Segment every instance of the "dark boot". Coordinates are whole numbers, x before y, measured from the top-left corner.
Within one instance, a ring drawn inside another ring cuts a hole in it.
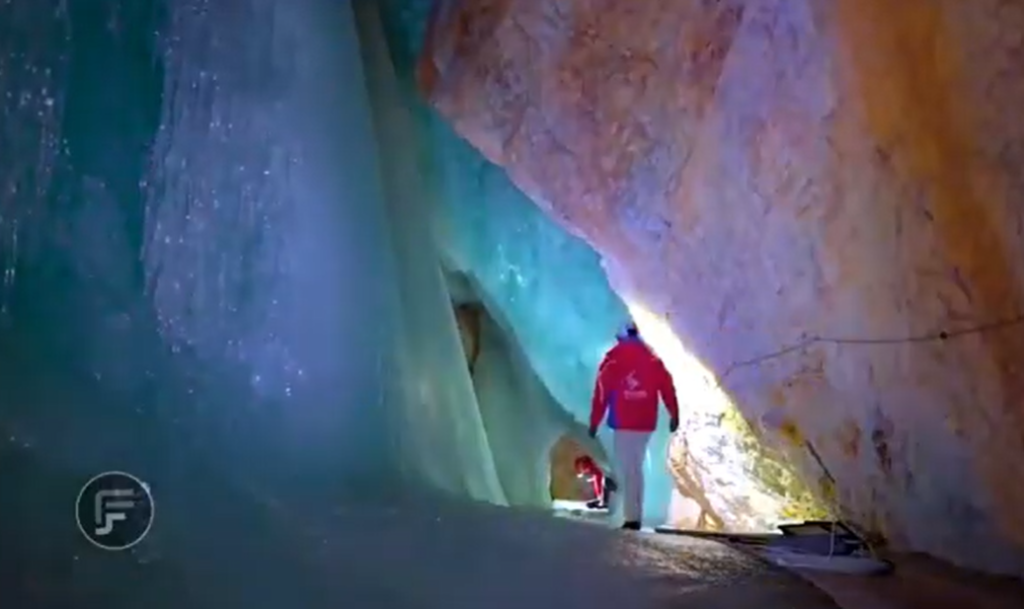
[[[638,521],[628,521],[623,524],[621,528],[624,530],[641,531],[641,523]]]
[[[586,503],[586,507],[589,509],[600,509],[605,507],[600,499],[595,499]]]

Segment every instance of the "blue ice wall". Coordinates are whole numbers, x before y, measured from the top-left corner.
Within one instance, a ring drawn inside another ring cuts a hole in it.
[[[551,448],[570,427],[572,421],[525,359],[519,346],[510,340],[505,330],[487,315],[480,327],[480,352],[474,367],[473,381],[498,474],[509,502],[514,505],[550,508]]]
[[[437,232],[433,230],[447,193],[439,192],[429,166],[422,163],[436,153],[418,146],[432,143],[420,137],[422,133],[406,90],[399,82],[375,7],[369,3],[359,3],[357,12],[369,91],[372,102],[391,221],[405,293],[402,298],[407,323],[399,334],[403,343],[398,352],[409,356],[409,366],[417,371],[413,376],[446,379],[440,394],[425,404],[422,396],[410,395],[403,403],[411,405],[406,414],[411,424],[423,419],[457,431],[456,450],[439,451],[437,434],[414,435],[400,445],[408,449],[407,460],[422,460],[426,454],[451,455],[465,469],[494,466],[477,479],[495,479],[499,487],[474,494],[484,498],[503,496],[510,504],[549,507],[550,447],[575,425],[524,359],[522,347],[486,315],[480,327],[480,351],[471,380],[465,360],[450,358],[452,349],[462,349],[454,330],[453,302],[461,297],[450,290],[452,282],[445,279]],[[470,280],[463,297],[495,309],[487,290]]]
[[[16,34],[7,50],[4,77],[20,97],[7,96],[3,210],[4,284],[2,344],[29,370],[8,369],[8,396],[23,391],[26,397],[4,400],[5,426],[29,429],[28,436],[64,435],[47,441],[47,455],[88,471],[114,464],[139,422],[151,420],[157,433],[180,430],[190,450],[203,453],[240,478],[304,489],[334,487],[342,480],[380,481],[399,471],[471,497],[503,502],[454,326],[452,311],[423,209],[409,192],[395,190],[398,164],[380,154],[373,112],[369,104],[354,22],[347,6],[311,0],[293,5],[241,0],[211,3],[199,1],[172,5],[107,3],[4,5]],[[64,389],[72,396],[68,421],[58,429],[46,426],[57,414],[39,407],[43,394]],[[402,135],[380,132],[395,149]],[[250,467],[257,456],[267,464]]]
[[[388,181],[392,163],[382,162],[352,13],[347,3],[319,0],[285,3],[261,0],[40,2],[0,3],[0,254],[0,481],[0,605],[38,580],[53,605],[72,592],[77,605],[120,607],[242,606],[263,607],[321,606],[324,598],[307,566],[292,558],[297,537],[344,506],[428,486],[499,503],[505,500],[458,342],[445,287],[423,220]],[[136,550],[115,560],[94,551],[74,528],[73,499],[91,475],[113,469],[129,471],[149,481],[158,504],[155,529]]]
[[[422,203],[422,180],[409,145],[410,118],[399,97],[374,11],[360,11],[367,87],[373,103],[372,117],[376,140],[371,149],[380,153],[385,207],[391,229],[391,244],[395,252],[400,322],[396,332],[398,356],[404,380],[396,385],[399,411],[395,427],[401,439],[395,444],[400,463],[408,470],[417,470],[436,486],[454,491],[468,492],[471,497],[500,502],[507,500],[500,482],[455,323],[451,299],[429,227],[430,208]],[[461,472],[461,478],[451,479],[452,472]]]

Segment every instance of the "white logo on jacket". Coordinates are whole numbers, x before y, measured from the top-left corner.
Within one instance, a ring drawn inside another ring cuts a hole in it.
[[[623,397],[628,400],[641,399],[648,397],[648,392],[644,389],[641,388],[641,382],[635,377],[636,372],[631,370],[625,378],[625,389],[623,393]]]

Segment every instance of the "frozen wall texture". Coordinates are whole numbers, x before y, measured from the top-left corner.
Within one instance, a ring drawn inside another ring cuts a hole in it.
[[[837,497],[848,517],[887,536],[892,543],[994,571],[1024,574],[1024,395],[1022,306],[1024,199],[1024,40],[1024,2],[1009,0],[886,2],[882,0],[722,0],[515,2],[507,0],[452,0],[438,4],[419,68],[421,90],[443,115],[544,210],[600,250],[615,289],[663,318],[755,424],[766,414],[794,424],[818,449],[838,483]],[[793,452],[808,480],[817,481],[820,472],[807,455]]]

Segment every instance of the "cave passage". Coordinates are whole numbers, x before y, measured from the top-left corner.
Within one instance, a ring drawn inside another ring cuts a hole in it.
[[[550,509],[550,449],[565,434],[607,459],[583,428],[595,367],[631,308],[610,291],[596,253],[547,219],[507,178],[414,99],[410,62],[430,2],[354,4],[328,2],[106,0],[90,2],[39,1],[0,4],[0,257],[0,481],[0,604],[7,606],[185,607],[320,607],[339,597],[367,607],[402,607],[431,594],[451,608],[488,603],[508,561],[564,581],[598,576],[604,590],[520,591],[509,606],[531,606],[555,593],[563,607],[626,599],[639,609],[630,571],[601,564],[620,541],[575,527],[548,531],[549,521],[483,504]],[[151,485],[157,514],[151,533],[129,552],[105,555],[82,538],[72,517],[75,496],[89,477],[108,470],[129,471]],[[665,520],[671,483],[664,461],[668,438],[663,432],[650,447],[647,515],[655,525]],[[461,571],[459,585],[424,585]],[[499,549],[477,555],[465,550],[490,544]]]

